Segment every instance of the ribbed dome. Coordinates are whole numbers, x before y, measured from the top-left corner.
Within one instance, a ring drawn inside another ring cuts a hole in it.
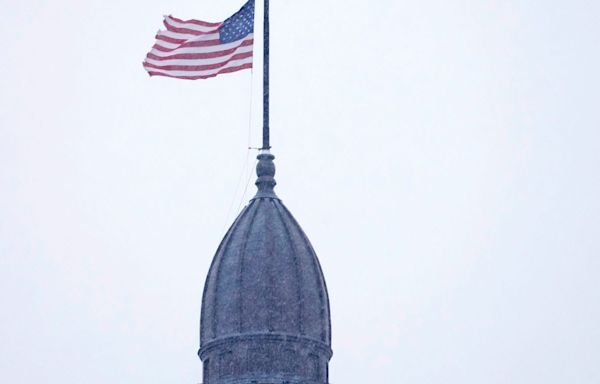
[[[308,239],[297,222],[273,191],[275,170],[271,155],[267,153],[258,156],[257,172],[259,177],[256,183],[259,189],[258,193],[242,211],[223,239],[215,255],[206,280],[202,303],[201,330],[201,351],[214,342],[231,337],[262,334],[313,340],[329,350],[331,339],[329,304],[325,281],[318,260]]]

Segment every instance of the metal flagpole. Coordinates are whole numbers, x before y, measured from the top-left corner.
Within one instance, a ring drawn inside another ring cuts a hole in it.
[[[270,149],[269,113],[269,0],[264,0],[264,22],[263,26],[264,30],[263,49],[263,144],[262,149]]]

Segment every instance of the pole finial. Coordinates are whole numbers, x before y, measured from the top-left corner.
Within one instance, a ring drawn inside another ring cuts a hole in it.
[[[262,149],[257,157],[258,161],[256,168],[256,172],[258,177],[255,183],[258,189],[258,191],[255,198],[260,198],[264,197],[273,198],[277,198],[274,189],[276,182],[274,177],[275,175],[275,165],[273,161],[275,156],[271,154],[269,150]]]

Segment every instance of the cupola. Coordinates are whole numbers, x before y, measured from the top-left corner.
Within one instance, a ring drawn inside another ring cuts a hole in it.
[[[199,355],[204,365],[204,384],[239,383],[306,383],[323,384],[328,382],[328,362],[332,355],[329,301],[324,277],[315,252],[303,230],[275,193],[275,176],[274,156],[268,151],[263,151],[258,155],[257,174],[257,193],[232,224],[218,248],[207,276],[202,301]]]

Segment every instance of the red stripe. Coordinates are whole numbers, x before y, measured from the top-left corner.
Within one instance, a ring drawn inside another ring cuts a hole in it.
[[[245,40],[239,45],[230,49],[220,51],[200,53],[187,53],[177,54],[166,56],[160,56],[150,53],[147,54],[147,57],[151,59],[158,60],[185,59],[203,59],[219,57],[228,55],[235,52],[238,48],[251,45],[253,44],[253,39]]]
[[[252,63],[247,63],[242,65],[234,67],[226,68],[213,74],[201,76],[172,76],[164,73],[149,71],[148,72],[150,76],[161,76],[175,78],[190,80],[205,79],[211,78],[221,74],[229,73],[251,68],[252,68]]]
[[[205,32],[192,29],[175,27],[171,25],[165,20],[163,22],[167,30],[178,33],[187,34],[198,35],[202,35],[215,33],[219,31],[219,27]]]
[[[163,70],[189,71],[199,71],[215,69],[220,68],[233,61],[242,59],[247,58],[252,56],[252,52],[248,52],[232,55],[228,60],[221,62],[212,64],[202,65],[164,65],[166,66],[157,65],[146,62],[144,62],[144,66],[149,68],[153,68]]]
[[[170,52],[183,47],[203,47],[220,45],[221,44],[220,40],[216,39],[215,40],[197,41],[190,42],[182,44],[181,43],[178,47],[172,48],[168,48],[161,46],[157,44],[154,45],[153,48],[163,52]]]
[[[208,22],[197,20],[192,19],[190,20],[182,20],[169,15],[168,17],[174,21],[180,23],[186,23],[193,24],[201,26],[210,27],[215,27],[220,25],[222,23],[218,22]]]
[[[169,43],[178,44],[184,43],[189,40],[187,39],[177,39],[170,37],[162,35],[157,35],[154,37],[158,40],[161,40]]]

